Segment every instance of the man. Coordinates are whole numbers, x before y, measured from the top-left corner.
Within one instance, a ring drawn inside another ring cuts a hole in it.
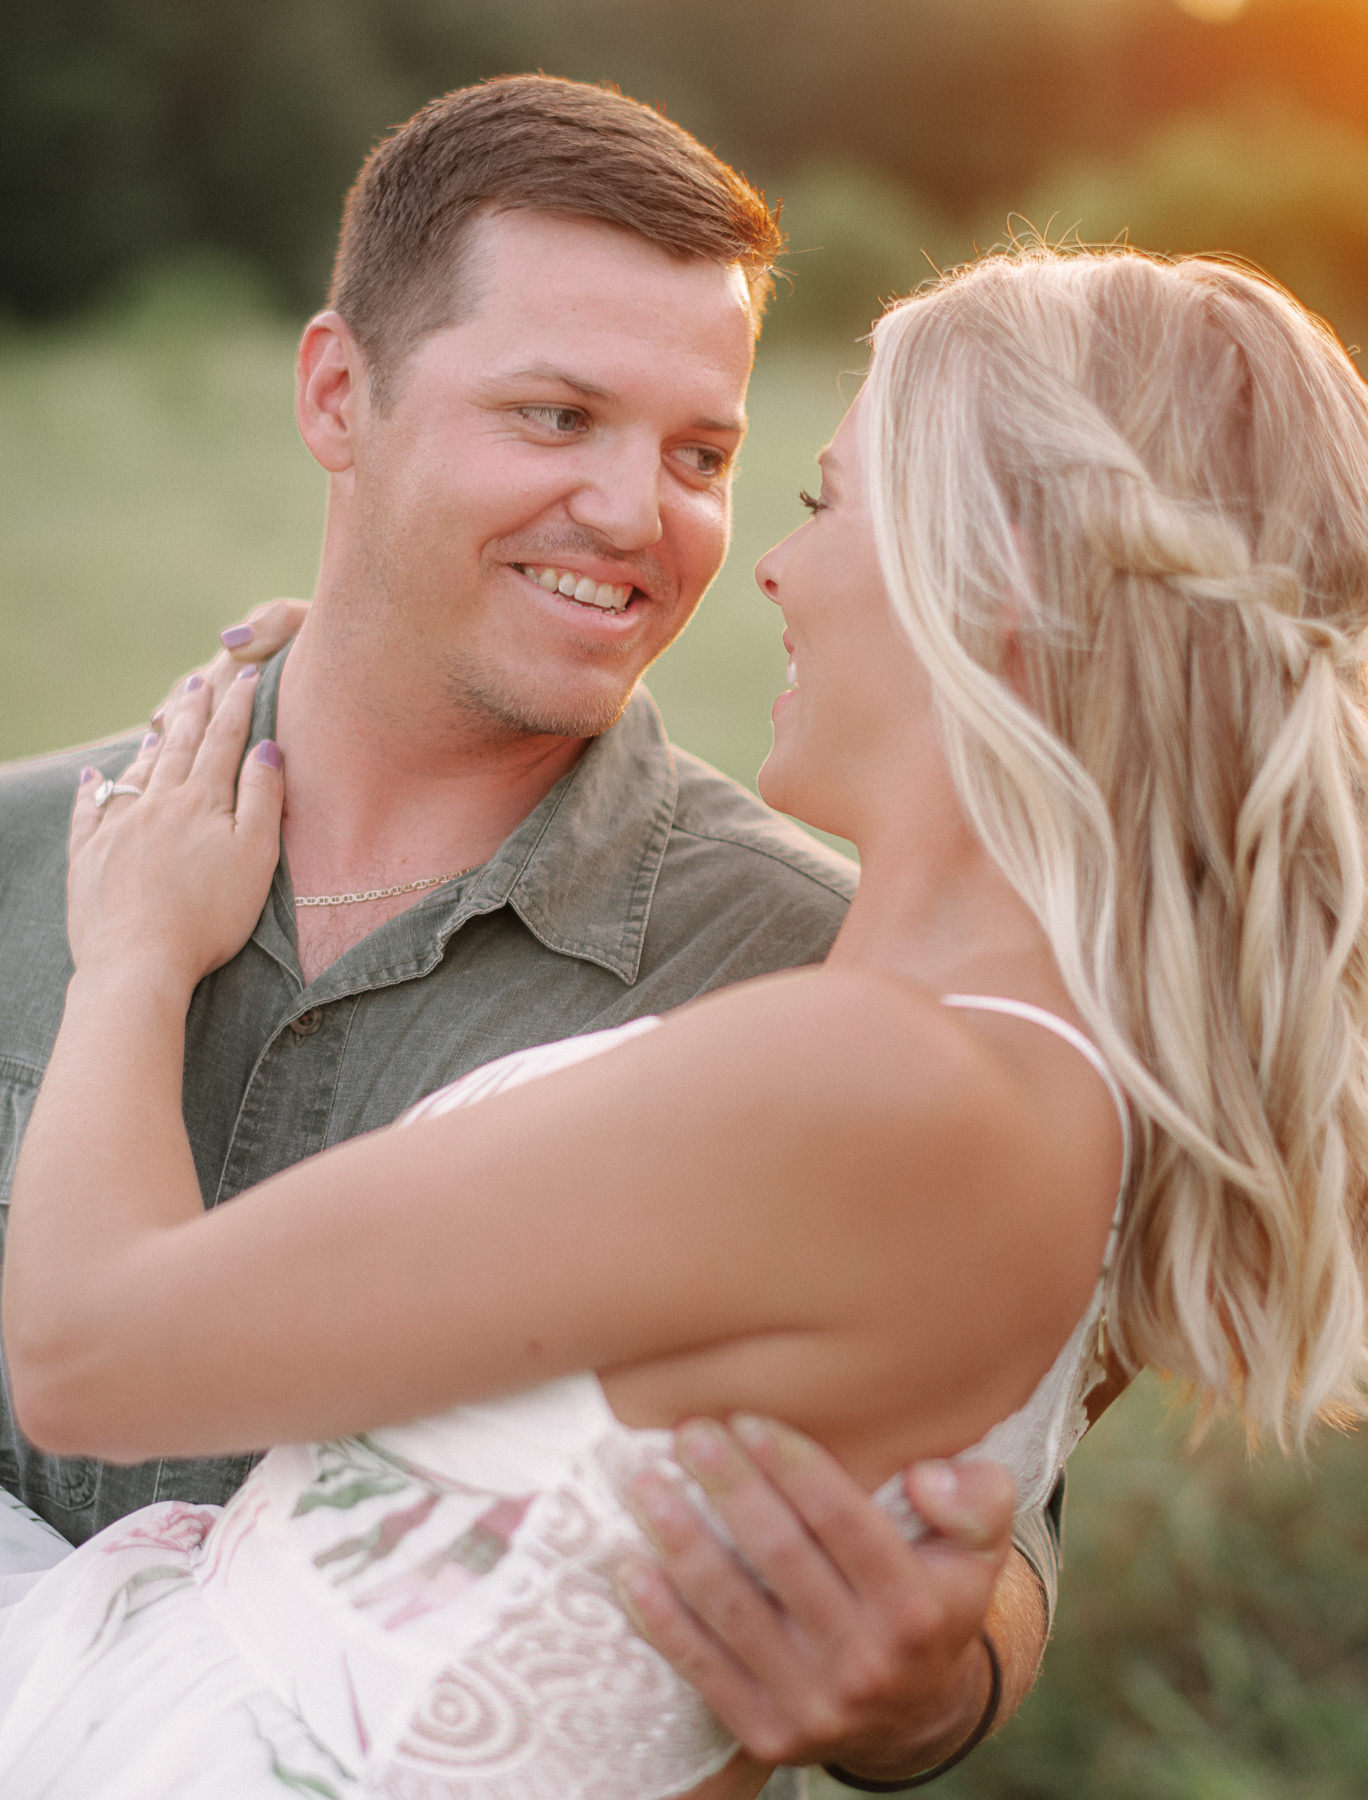
[[[299,355],[298,418],[304,441],[332,478],[316,601],[287,658],[262,674],[254,735],[280,741],[291,776],[276,885],[250,944],[198,990],[190,1018],[184,1103],[208,1205],[341,1138],[386,1123],[420,1095],[502,1052],[664,1010],[716,985],[821,957],[841,919],[850,872],[710,770],[670,749],[637,678],[682,628],[724,557],[751,355],[780,237],[758,194],[683,132],[616,93],[540,78],[512,78],[437,100],[372,155],[349,198],[330,307],[306,328]],[[950,1757],[1016,1703],[1033,1670],[1044,1625],[1038,1583],[1020,1556],[1009,1562],[991,1620],[1007,1683],[980,1628],[1004,1539],[1002,1486],[992,1471],[930,1467],[911,1478],[915,1497],[943,1536],[913,1552],[823,1453],[798,1441],[762,1470],[729,1435],[713,1433],[692,1459],[764,1589],[681,1508],[656,1521],[667,1581],[638,1570],[628,1596],[642,1626],[758,1756],[839,1765],[858,1786]],[[0,977],[8,1000],[0,1056],[0,1171],[12,1156],[56,1029],[69,968],[61,907],[65,828],[77,756],[16,769],[0,780]],[[5,1423],[0,1479],[73,1540],[152,1499],[222,1500],[244,1476],[249,1458],[123,1468],[39,1456]],[[127,743],[102,758],[114,773],[128,761]]]

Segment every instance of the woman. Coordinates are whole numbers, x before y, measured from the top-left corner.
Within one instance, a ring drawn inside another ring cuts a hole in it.
[[[269,747],[238,767],[251,695],[242,682],[209,725],[193,698],[104,810],[85,783],[72,824],[71,933],[78,975],[16,1181],[5,1310],[17,1410],[40,1442],[125,1459],[316,1439],[272,1452],[228,1510],[155,1508],[92,1540],[13,1609],[0,1636],[0,1770],[6,1795],[460,1795],[752,1795],[764,1778],[630,1632],[610,1587],[635,1529],[669,1504],[662,1430],[697,1412],[784,1416],[824,1440],[871,1489],[913,1458],[983,1441],[1036,1500],[1079,1433],[1101,1312],[1126,1357],[1174,1372],[1284,1442],[1361,1405],[1366,1106],[1364,828],[1368,762],[1357,649],[1368,618],[1368,398],[1330,337],[1267,283],[1213,264],[1035,252],[983,262],[895,309],[877,327],[872,375],[828,451],[811,521],[760,563],[760,586],[782,608],[794,682],[777,704],[764,797],[858,844],[862,886],[827,965],[718,994],[667,1019],[509,1060],[420,1105],[406,1129],[342,1146],[204,1215],[179,1118],[180,1028],[193,986],[251,931],[274,865],[281,787]]]

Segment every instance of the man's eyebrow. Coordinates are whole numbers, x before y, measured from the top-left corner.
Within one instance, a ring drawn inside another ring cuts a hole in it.
[[[611,391],[572,375],[548,363],[536,363],[518,369],[497,373],[494,377],[495,382],[511,382],[523,380],[542,380],[556,383],[589,398],[607,400],[615,398]]]

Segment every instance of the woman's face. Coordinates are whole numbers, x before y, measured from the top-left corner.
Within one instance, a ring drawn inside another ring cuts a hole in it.
[[[760,560],[755,574],[762,591],[783,611],[790,684],[773,707],[774,743],[758,777],[760,792],[768,803],[835,834],[859,839],[859,823],[871,799],[896,798],[887,789],[906,777],[909,753],[927,744],[931,684],[891,611],[875,548],[857,421],[858,398],[820,459],[822,485],[807,521]]]

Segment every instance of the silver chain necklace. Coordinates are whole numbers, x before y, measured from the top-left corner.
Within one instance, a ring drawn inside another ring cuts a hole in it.
[[[470,865],[449,874],[439,875],[362,892],[352,892],[333,895],[309,896],[295,896],[294,901],[295,908],[340,906],[375,901],[442,885],[463,875],[479,865]]]

